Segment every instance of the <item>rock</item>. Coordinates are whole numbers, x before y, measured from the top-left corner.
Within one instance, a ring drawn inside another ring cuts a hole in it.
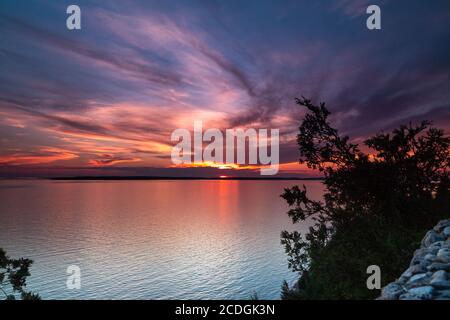
[[[441,290],[436,293],[436,299],[445,300],[449,300],[450,298],[450,290]]]
[[[449,300],[450,298],[450,290],[440,290],[435,292],[435,298],[439,300]]]
[[[410,263],[410,266],[419,265],[420,265],[420,268],[426,268],[426,266],[431,262],[427,260],[426,261],[425,256],[429,253],[427,249],[426,251],[420,251],[418,254],[416,250],[416,252],[413,257]],[[437,250],[436,251],[437,253]]]
[[[435,251],[434,252],[434,253],[438,253],[437,252],[443,245],[444,247],[445,242],[443,241],[438,241],[433,243],[429,246],[429,248],[427,249]]]
[[[413,294],[409,293],[405,293],[405,294],[400,295],[399,300],[421,300],[421,298]]]
[[[435,281],[430,284],[436,289],[441,290],[450,290],[450,281],[446,280],[447,281]]]
[[[428,253],[430,254],[426,254],[424,258],[424,260],[431,261],[435,258],[435,255]]]
[[[446,240],[443,235],[442,235],[438,233],[434,230],[429,230],[422,241],[422,247],[428,247],[432,244],[437,242],[440,241]]]
[[[439,221],[439,223],[432,229],[439,233],[442,232],[443,229],[449,226],[450,226],[450,219],[446,219],[448,220],[443,220]]]
[[[401,275],[401,278],[409,278],[418,273],[423,273],[427,270],[426,267],[422,264],[415,264],[411,266]]]
[[[445,271],[450,271],[450,263],[441,263],[435,262],[433,263],[427,267],[427,270],[432,271],[444,270]]]
[[[424,278],[428,276],[427,275],[426,273],[421,273],[413,275],[410,279],[410,282],[413,282]]]
[[[379,298],[381,300],[425,300],[429,299],[450,300],[450,219],[442,220],[431,230],[427,232],[421,243],[421,247],[415,251],[411,260],[409,266],[397,280],[384,287]]]
[[[446,281],[447,279],[447,275],[445,271],[443,270],[439,270],[435,272],[434,272],[432,276],[432,278],[430,282],[432,284],[433,282],[437,282]]]
[[[430,261],[429,262],[443,263],[444,264],[450,263],[450,256],[437,256],[435,257]]]
[[[417,257],[424,257],[428,254],[436,255],[441,246],[437,246],[439,245],[439,242],[436,242],[437,245],[433,245],[436,243],[433,243],[431,247],[423,248],[418,249],[414,251],[413,258],[413,259]]]
[[[448,226],[444,228],[442,232],[442,234],[446,237],[450,237],[450,226]]]
[[[427,275],[426,273],[421,273],[423,274],[418,274],[411,277],[409,281],[405,284],[405,286],[408,290],[412,288],[419,287],[428,286],[430,283],[431,275]]]
[[[411,270],[414,267],[410,267],[401,275],[400,279],[409,279],[413,274]]]
[[[399,285],[395,283],[390,283],[382,289],[381,296],[385,299],[389,300],[393,300],[398,299],[398,298],[401,294],[405,292],[405,291],[402,286]]]
[[[420,287],[410,288],[409,293],[418,297],[421,299],[431,299],[433,295],[434,289],[432,286],[424,286]]]
[[[439,250],[436,255],[438,257],[450,257],[450,248],[445,247],[440,249]]]
[[[428,264],[423,262],[422,262],[418,264],[417,264],[412,267],[411,268],[412,273],[414,274],[426,272],[426,268]]]

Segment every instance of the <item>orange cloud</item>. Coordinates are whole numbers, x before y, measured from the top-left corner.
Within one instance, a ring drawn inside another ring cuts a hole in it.
[[[267,168],[271,165],[241,165],[232,163],[230,164],[215,163],[215,162],[206,161],[204,162],[196,162],[188,164],[174,165],[170,167],[188,168],[190,167],[195,168],[206,167],[222,169],[243,170],[259,170],[262,168]],[[321,173],[308,168],[305,164],[300,164],[297,162],[291,162],[287,163],[283,163],[279,164],[279,173],[289,173],[293,174],[306,173],[311,174],[314,176],[321,176]]]
[[[74,159],[79,157],[76,153],[62,149],[50,147],[43,147],[38,150],[39,151],[27,153],[18,152],[10,155],[0,156],[0,164],[5,165],[30,165],[43,164],[50,163],[63,160],[69,160]]]
[[[88,163],[93,166],[111,166],[119,163],[123,163],[138,162],[142,160],[139,158],[134,158],[116,157],[113,155],[108,154],[104,154],[99,157],[99,158],[95,159],[91,159]]]

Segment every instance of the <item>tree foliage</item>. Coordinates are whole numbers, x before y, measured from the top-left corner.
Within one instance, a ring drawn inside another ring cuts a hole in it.
[[[12,259],[7,256],[5,251],[0,247],[0,294],[3,294],[6,300],[15,300],[19,297],[24,300],[36,300],[40,299],[39,295],[25,290],[26,286],[26,279],[30,274],[29,270],[33,261],[25,258],[16,259]]]
[[[306,186],[287,188],[282,195],[290,207],[288,214],[294,224],[311,218],[314,222],[307,234],[283,231],[280,238],[288,256],[289,267],[302,276],[294,288],[283,285],[282,297],[286,299],[295,298],[311,299],[330,298],[373,298],[380,293],[366,289],[366,268],[373,263],[381,267],[383,284],[390,282],[401,274],[424,233],[440,219],[447,216],[450,205],[449,177],[450,157],[450,138],[441,130],[433,128],[427,120],[416,126],[404,125],[390,133],[380,133],[364,141],[363,146],[351,143],[349,137],[341,135],[329,122],[330,113],[323,102],[316,106],[305,97],[295,101],[308,110],[299,128],[297,140],[299,147],[300,163],[304,163],[310,168],[320,170],[324,176],[325,193],[322,201],[314,201],[308,198]]]

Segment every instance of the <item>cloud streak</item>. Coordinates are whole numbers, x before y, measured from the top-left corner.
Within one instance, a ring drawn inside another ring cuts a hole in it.
[[[41,9],[32,4],[24,14],[12,1],[2,5],[0,20],[2,39],[0,46],[0,98],[1,166],[15,168],[35,166],[45,168],[64,166],[74,171],[127,167],[138,173],[141,168],[159,168],[161,173],[174,169],[170,161],[170,133],[177,128],[191,129],[195,120],[202,120],[205,126],[224,130],[228,128],[279,128],[281,135],[280,157],[286,171],[294,172],[297,156],[296,131],[304,111],[294,104],[294,98],[302,94],[317,102],[326,101],[333,113],[332,121],[341,131],[359,140],[381,130],[389,130],[401,123],[429,119],[447,130],[450,126],[450,81],[449,77],[450,61],[449,29],[445,17],[450,16],[450,5],[439,0],[429,7],[418,1],[410,1],[408,13],[392,0],[378,3],[391,18],[383,20],[383,31],[372,33],[365,28],[365,1],[339,0],[330,4],[289,1],[283,3],[268,1],[243,6],[236,1],[187,3],[167,1],[163,3],[138,1],[97,4],[81,1],[84,23],[81,32],[70,32],[60,25],[61,6],[43,1],[48,16],[44,19]],[[433,23],[418,25],[407,23],[420,17],[433,18]],[[312,174],[299,166],[298,174]]]

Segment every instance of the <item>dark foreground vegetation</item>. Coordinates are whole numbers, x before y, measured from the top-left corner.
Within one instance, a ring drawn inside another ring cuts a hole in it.
[[[6,255],[6,252],[0,247],[0,297],[3,295],[0,299],[15,300],[20,298],[24,300],[38,300],[40,299],[39,295],[26,291],[26,279],[30,274],[29,270],[33,261],[25,258],[16,259],[12,259]]]
[[[330,124],[328,118],[330,114],[323,103],[315,106],[309,99],[297,99],[298,104],[307,108],[308,112],[299,128],[298,141],[301,163],[306,163],[308,167],[322,171],[325,178],[324,182],[326,189],[323,202],[308,199],[306,188],[294,187],[286,190],[282,195],[291,208],[288,213],[294,224],[310,218],[315,221],[308,233],[282,231],[281,240],[288,255],[289,267],[300,274],[299,282],[291,289],[285,282],[282,289],[282,299],[370,299],[379,296],[380,290],[369,290],[366,285],[367,266],[378,265],[381,269],[382,286],[394,280],[406,269],[414,251],[427,230],[433,227],[439,220],[450,216],[449,168],[450,164],[450,138],[445,136],[443,131],[432,127],[428,121],[416,126],[402,126],[391,133],[376,135],[366,140],[363,147],[350,143],[348,137],[340,135]]]

